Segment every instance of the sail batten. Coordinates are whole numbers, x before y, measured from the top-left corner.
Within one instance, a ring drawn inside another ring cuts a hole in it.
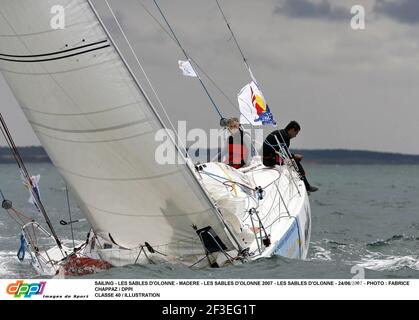
[[[167,173],[149,176],[135,177],[126,178],[120,177],[121,178],[115,177],[97,177],[84,175],[79,173],[70,171],[61,167],[57,166],[56,168],[69,174],[82,178],[90,180],[103,181],[114,181],[118,182],[125,181],[139,181],[156,179],[168,177],[176,174],[180,174],[178,170],[169,172]]]
[[[85,144],[97,144],[113,142],[128,140],[136,138],[144,135],[155,134],[155,131],[147,131],[133,135],[118,138],[99,140],[74,140],[63,138],[59,138],[55,136],[50,135],[35,128],[33,128],[34,132],[45,137],[59,141],[64,142],[76,143]]]
[[[60,132],[73,133],[93,133],[117,130],[130,127],[136,125],[148,122],[150,120],[148,119],[143,119],[139,120],[114,126],[100,128],[88,129],[64,129],[48,126],[43,124],[37,123],[33,121],[29,121],[29,123],[35,126],[36,126],[47,129]]]
[[[195,229],[211,226],[229,248],[233,246],[213,204],[201,186],[188,164],[157,165],[154,154],[158,143],[154,138],[156,132],[165,127],[133,75],[129,72],[115,47],[111,46],[99,50],[49,61],[19,62],[0,60],[0,69],[18,101],[51,159],[72,191],[94,230],[101,236],[126,248],[134,248],[147,242],[155,246],[193,241],[200,242]],[[48,0],[29,2],[25,0],[0,0],[0,26],[9,26],[3,31],[11,36],[0,37],[0,53],[19,56],[31,56],[48,52],[58,52],[67,46],[75,46],[84,40],[88,44],[107,39],[111,42],[86,0]],[[46,32],[51,18],[50,9],[53,5],[61,5],[66,9],[66,29]],[[195,244],[169,247],[165,251],[170,254],[182,255],[202,252],[202,248]],[[181,158],[182,151],[173,145]]]

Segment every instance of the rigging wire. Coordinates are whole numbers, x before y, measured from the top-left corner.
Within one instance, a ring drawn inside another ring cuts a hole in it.
[[[229,22],[218,0],[215,0],[218,8],[230,32],[231,36],[235,43],[239,51],[245,65],[249,73],[252,80],[256,85],[259,89],[260,87],[254,75],[248,62],[248,60],[244,54],[244,53],[231,27]],[[254,129],[254,126],[250,120],[248,119],[243,115],[246,119],[252,126]]]
[[[66,196],[67,204],[69,217],[69,221],[72,222],[72,217],[70,204],[69,193],[67,185],[65,186]],[[75,248],[75,240],[74,236],[73,223],[70,224],[72,238],[73,248]]]
[[[150,80],[141,63],[131,43],[126,35],[124,30],[121,25],[114,11],[111,7],[108,1],[109,0],[105,0],[105,2],[110,12],[127,44],[137,63],[144,75],[146,79],[146,80],[164,113],[170,124],[173,129],[175,130],[175,128],[169,117],[163,104]],[[92,2],[91,4],[91,0],[89,0],[89,2],[92,8],[94,8]],[[95,12],[98,18],[99,17],[98,13]],[[132,70],[131,73],[133,74]],[[119,55],[122,56],[122,54]]]
[[[229,103],[235,111],[239,111],[240,115],[241,113],[239,107],[231,100],[225,92],[216,82],[205,70],[196,59],[189,55],[190,60],[195,64],[200,71],[221,94]],[[142,0],[138,0],[138,3],[144,10],[160,27],[173,42],[177,45],[179,45],[171,34],[144,4]],[[246,116],[242,114],[242,115],[248,122],[252,128],[256,128]]]
[[[5,138],[7,143],[18,166],[20,170],[28,185],[30,191],[35,201],[36,206],[39,212],[43,215],[46,222],[60,250],[62,250],[62,246],[60,241],[54,229],[47,213],[37,192],[34,191],[34,186],[31,178],[26,168],[18,150],[14,142],[10,132],[3,117],[0,112],[0,117],[1,131]]]
[[[186,51],[181,44],[173,29],[167,19],[157,2],[157,0],[153,0],[153,1],[168,27],[179,47],[182,51],[185,57],[189,62],[190,64],[191,60]],[[221,119],[224,118],[216,104],[198,73],[196,73],[198,79],[202,87],[203,88],[214,107]]]
[[[255,82],[258,87],[259,87],[258,83],[255,77],[254,76],[247,59],[244,54],[232,29],[224,13],[218,0],[215,0],[218,7],[228,28],[235,43],[243,59],[244,63],[248,70],[252,80]]]
[[[109,4],[108,0],[104,0],[108,8],[120,31],[143,74],[155,97],[165,116],[174,133],[178,132],[177,131],[168,114],[159,96],[146,72],[141,63],[140,60],[119,21],[114,11]],[[149,102],[151,106],[151,102],[141,87],[140,88],[139,82],[135,76],[134,72],[132,71],[122,54],[119,50],[114,43],[114,46],[127,68],[129,72],[135,80],[141,91]],[[185,158],[189,158],[188,152],[185,145],[183,144],[182,140],[178,138],[177,140],[185,152],[184,155],[179,149],[179,153]],[[99,20],[102,21],[99,16],[98,12],[95,10],[91,0],[88,1],[92,9]],[[157,117],[164,128],[166,127],[163,121],[156,111],[152,108],[153,111]],[[108,31],[104,26],[103,22],[100,22],[108,35],[109,38],[113,41]],[[175,139],[169,133],[169,136],[175,146],[176,144]]]
[[[197,60],[190,55],[189,56],[190,60],[195,64],[200,71],[211,83],[224,97],[234,109],[237,109],[237,107],[228,96],[217,84],[213,79],[201,66],[197,61]],[[153,14],[148,9],[142,2],[142,0],[138,0],[138,3],[144,10],[160,27],[166,34],[170,39],[178,45],[178,44],[171,34]]]
[[[1,189],[0,188],[0,193],[2,200],[2,202],[6,201],[6,199]]]
[[[249,119],[245,115],[241,113],[240,108],[235,104],[234,104],[228,96],[217,84],[209,75],[200,65],[197,61],[187,54],[182,46],[162,13],[161,14],[172,32],[169,32],[155,16],[148,9],[141,0],[138,0],[138,3],[144,10],[160,27],[166,34],[185,54],[188,60],[193,61],[197,67],[211,83],[226,99],[233,108],[234,110],[239,112],[247,121],[250,125],[253,130],[255,127]],[[253,75],[250,69],[251,77]],[[157,4],[155,5],[159,8]]]
[[[236,45],[243,59],[244,63],[248,70],[251,78],[255,83],[259,88],[259,84],[254,76],[249,63],[243,51],[240,46],[236,37],[220,4],[218,0],[215,0],[218,8],[227,26]],[[281,137],[284,142],[285,140],[280,130],[278,130],[279,134]],[[286,149],[289,154],[289,149],[287,145],[285,149]],[[299,172],[298,168],[293,168],[298,172]]]
[[[256,84],[259,88],[259,85],[257,81],[254,76],[247,59],[244,53],[239,44],[237,39],[223,10],[219,2],[219,0],[215,0],[218,8],[227,26],[236,45],[243,59],[244,63],[248,70],[252,79]],[[283,136],[279,129],[278,131],[283,141],[285,141]],[[289,154],[289,149],[287,145],[285,149],[288,151]],[[298,168],[293,168],[298,172],[299,172]]]
[[[144,10],[159,26],[166,34],[184,53],[188,60],[192,61],[202,73],[211,83],[225,98],[233,108],[234,110],[239,112],[248,122],[253,129],[255,129],[255,127],[249,119],[245,115],[241,113],[240,108],[235,104],[232,101],[224,91],[217,84],[213,79],[200,65],[194,58],[187,54],[185,49],[184,49],[179,41],[162,13],[161,14],[166,22],[171,31],[170,33],[163,25],[144,4],[142,0],[138,0],[138,3]],[[156,4],[157,8],[160,7]],[[251,71],[250,72],[252,75]]]

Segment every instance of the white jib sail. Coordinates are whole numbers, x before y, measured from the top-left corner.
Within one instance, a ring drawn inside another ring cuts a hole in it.
[[[127,248],[134,248],[147,242],[165,253],[179,255],[199,253],[203,250],[193,226],[201,228],[211,225],[229,249],[233,247],[226,234],[214,207],[189,169],[186,165],[157,165],[154,157],[156,148],[155,133],[162,127],[116,51],[86,0],[0,0],[0,68],[32,127],[55,165],[75,195],[82,210],[97,234]],[[51,10],[54,6],[58,13],[61,6],[65,11],[65,29],[53,29],[51,23],[54,16]]]

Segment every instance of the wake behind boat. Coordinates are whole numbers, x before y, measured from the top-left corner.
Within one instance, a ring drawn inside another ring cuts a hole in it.
[[[255,156],[249,166],[236,169],[222,162],[193,163],[182,145],[170,134],[167,142],[182,161],[174,164],[156,164],[155,151],[160,145],[155,138],[157,132],[173,128],[167,114],[158,112],[128,61],[138,61],[134,52],[120,50],[93,2],[82,0],[57,0],[53,3],[64,8],[66,13],[66,29],[51,29],[51,1],[43,1],[31,4],[23,0],[0,0],[0,26],[6,36],[0,38],[0,68],[28,120],[52,161],[71,191],[92,228],[86,241],[69,248],[61,243],[43,207],[36,184],[24,165],[5,122],[2,130],[18,164],[23,177],[33,197],[36,209],[41,212],[47,224],[46,229],[36,222],[28,221],[4,197],[2,206],[13,216],[22,218],[22,246],[29,250],[34,267],[42,274],[85,274],[113,266],[174,261],[191,266],[222,266],[276,255],[304,259],[307,255],[311,230],[310,206],[305,186],[286,151],[281,152],[284,162],[283,166],[265,167],[259,157]],[[123,36],[123,30],[107,1],[105,1]],[[215,107],[220,112],[202,81],[192,68]],[[266,105],[262,121],[269,121],[270,113]],[[178,42],[188,62],[190,57]],[[123,37],[130,49],[129,38]],[[257,85],[249,66],[253,83]]]

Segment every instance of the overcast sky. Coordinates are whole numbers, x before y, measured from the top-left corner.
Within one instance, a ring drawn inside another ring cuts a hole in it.
[[[293,148],[335,148],[373,150],[419,154],[419,107],[419,0],[343,0],[339,1],[317,0],[220,0],[227,16],[261,86],[273,113],[282,127],[290,120],[298,120],[303,128],[301,133],[293,142]],[[139,4],[140,0],[110,0],[143,65],[173,120],[188,120],[188,128],[202,127],[206,129],[217,127],[218,119],[208,100],[195,79],[182,77],[177,67],[177,60],[183,58],[182,53]],[[235,103],[237,91],[250,80],[214,1],[210,0],[158,0],[185,48],[200,64]],[[39,144],[3,79],[0,75],[0,107],[19,145]],[[366,30],[355,31],[350,28],[350,8],[358,3],[366,8]],[[232,107],[203,76],[203,78],[225,116],[238,115]],[[151,0],[142,0],[144,4],[157,16],[155,8]],[[7,48],[0,48],[0,53],[9,53]]]

